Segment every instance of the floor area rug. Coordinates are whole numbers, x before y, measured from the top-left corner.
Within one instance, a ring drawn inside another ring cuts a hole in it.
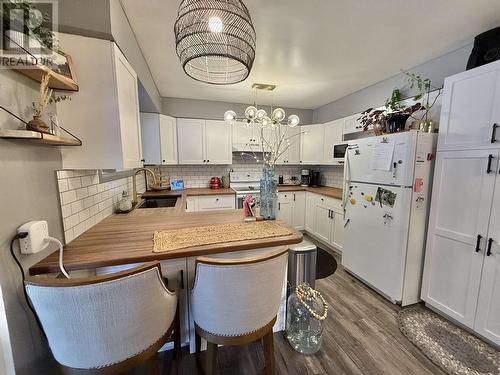
[[[337,266],[337,262],[333,255],[326,251],[318,247],[317,250],[316,273],[316,279],[322,279],[330,276],[336,272]]]
[[[401,332],[415,345],[434,363],[443,369],[448,375],[500,375],[500,351],[479,339],[433,312],[421,306],[402,309],[399,313],[398,321]]]

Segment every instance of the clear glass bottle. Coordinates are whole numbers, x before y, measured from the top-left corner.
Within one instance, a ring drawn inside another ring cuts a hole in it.
[[[320,349],[322,341],[323,325],[327,312],[327,307],[325,301],[318,292],[311,288],[306,282],[297,287],[295,291],[289,296],[287,303],[287,327],[285,336],[292,347],[298,352],[307,355],[314,354]],[[296,292],[298,287],[299,293]]]
[[[263,169],[263,173],[262,177],[260,181],[260,215],[264,217],[265,220],[272,220],[276,219],[276,215],[278,202],[278,198],[277,183],[275,176],[275,172],[274,168],[266,165]]]

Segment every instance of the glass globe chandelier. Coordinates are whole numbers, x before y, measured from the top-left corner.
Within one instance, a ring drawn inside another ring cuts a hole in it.
[[[177,54],[184,70],[187,75],[196,80],[212,84],[224,85],[237,83],[245,80],[250,72],[255,58],[256,40],[256,35],[248,9],[241,0],[182,0],[179,6],[177,19],[174,28]]]
[[[244,117],[239,118],[236,112],[232,110],[229,110],[224,113],[224,120],[229,123],[239,122],[243,122],[249,127],[255,124],[259,125],[265,128],[268,127],[275,127],[279,125],[286,125],[292,128],[300,124],[300,119],[297,115],[293,114],[287,117],[286,124],[282,124],[286,117],[285,111],[281,108],[272,109],[271,115],[270,117],[264,109],[259,109],[254,105],[252,105],[247,107],[244,113]]]

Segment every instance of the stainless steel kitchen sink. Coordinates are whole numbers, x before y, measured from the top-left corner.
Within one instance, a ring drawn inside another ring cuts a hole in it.
[[[144,197],[143,196],[144,202],[137,208],[141,209],[146,208],[156,208],[175,207],[175,206],[180,195],[173,196],[169,195],[167,196]]]

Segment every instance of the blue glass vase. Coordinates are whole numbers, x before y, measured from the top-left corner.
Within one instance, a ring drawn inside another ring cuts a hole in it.
[[[275,172],[274,168],[266,165],[263,169],[263,173],[262,177],[260,181],[260,215],[264,217],[265,220],[272,220],[276,219],[276,215],[278,202],[277,182],[275,178]]]

